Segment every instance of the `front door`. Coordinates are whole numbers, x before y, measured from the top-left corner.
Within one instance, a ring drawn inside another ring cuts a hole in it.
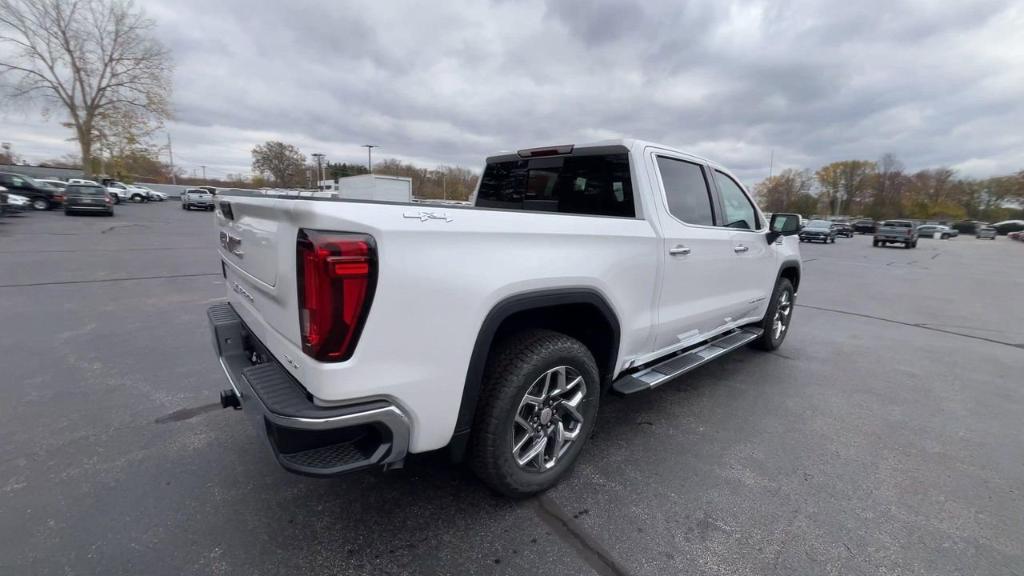
[[[744,190],[732,177],[721,170],[716,169],[712,172],[718,189],[721,209],[720,224],[731,231],[732,264],[728,278],[728,288],[735,303],[733,312],[734,322],[741,322],[762,317],[774,287],[777,268],[776,246],[767,244],[767,225]]]

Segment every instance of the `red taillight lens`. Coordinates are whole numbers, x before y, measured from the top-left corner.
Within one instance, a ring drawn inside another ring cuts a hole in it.
[[[372,237],[360,234],[299,230],[296,251],[300,330],[303,351],[312,358],[326,363],[347,360],[353,353],[372,301],[377,275],[376,247]]]

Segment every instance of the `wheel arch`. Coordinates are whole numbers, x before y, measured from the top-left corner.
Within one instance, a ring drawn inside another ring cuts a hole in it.
[[[801,276],[801,266],[799,261],[795,260],[788,260],[783,262],[778,273],[776,283],[777,284],[779,279],[786,278],[790,281],[793,286],[794,293],[798,293]]]
[[[601,374],[603,390],[610,384],[618,355],[620,336],[620,323],[612,307],[600,292],[589,288],[564,288],[535,291],[509,296],[495,305],[486,316],[479,329],[466,373],[456,425],[449,447],[452,461],[462,461],[466,453],[483,381],[484,372],[492,348],[504,335],[528,328],[547,328],[564,333],[583,342],[595,357]]]

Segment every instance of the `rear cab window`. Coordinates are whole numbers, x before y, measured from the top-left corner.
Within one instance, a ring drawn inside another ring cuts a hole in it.
[[[712,198],[707,174],[704,165],[667,156],[657,155],[656,160],[669,213],[682,222],[695,225],[715,226],[714,212],[712,208]]]
[[[507,159],[503,158],[488,162],[481,179],[476,202],[476,207],[569,214],[634,218],[636,212],[628,152],[624,147],[603,148],[597,149],[579,149],[568,155]]]

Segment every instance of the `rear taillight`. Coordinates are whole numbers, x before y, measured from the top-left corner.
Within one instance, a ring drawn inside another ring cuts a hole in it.
[[[377,273],[376,247],[372,236],[350,233],[340,233],[310,230],[298,230],[296,256],[300,330],[303,351],[312,358],[324,362],[346,361],[353,353],[370,307],[375,288]]]

